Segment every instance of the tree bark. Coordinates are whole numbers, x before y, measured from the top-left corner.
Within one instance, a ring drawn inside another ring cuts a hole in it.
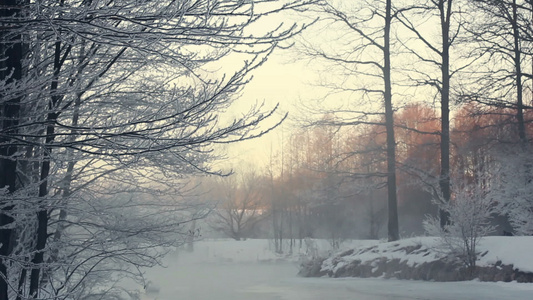
[[[452,0],[439,0],[439,9],[440,13],[442,46],[441,61],[442,62],[441,69],[442,84],[441,89],[441,131],[440,154],[441,168],[439,184],[442,195],[442,199],[445,203],[449,202],[451,197],[450,176],[450,130],[449,109],[450,87],[449,55],[450,43],[449,37],[451,10],[452,6]],[[449,215],[445,210],[439,209],[440,224],[442,228],[449,224]]]
[[[387,178],[388,200],[388,241],[395,241],[399,239],[399,228],[397,202],[396,173],[396,145],[394,133],[394,121],[392,103],[391,71],[390,50],[390,42],[391,12],[391,0],[386,0],[386,11],[384,33],[384,44],[383,48],[384,60],[383,72],[384,80],[384,99],[387,137]]]
[[[17,96],[15,87],[12,92],[15,92],[14,96],[2,91],[0,95],[1,106],[0,107],[1,128],[0,147],[0,189],[6,189],[7,197],[0,201],[0,245],[0,258],[7,257],[12,252],[13,229],[7,228],[14,220],[10,213],[14,207],[12,203],[9,203],[9,195],[13,194],[17,189],[16,181],[17,175],[16,171],[17,167],[16,159],[14,157],[18,150],[18,147],[12,143],[12,137],[16,136],[18,131],[15,127],[19,124],[20,110],[20,96]],[[0,34],[0,54],[4,55],[5,60],[0,63],[0,80],[6,82],[6,84],[16,84],[21,79],[22,73],[22,38],[21,34],[11,34],[8,24],[7,28],[3,28]],[[12,18],[20,13],[20,1],[16,0],[0,0],[0,18]],[[8,284],[4,278],[8,278],[7,273],[7,265],[4,259],[0,259],[0,300],[8,300]]]
[[[61,43],[58,36],[58,40],[55,44],[54,63],[54,78],[52,81],[50,91],[49,111],[47,117],[46,128],[45,147],[42,158],[39,191],[39,210],[37,214],[37,240],[35,250],[36,252],[32,261],[33,267],[30,274],[30,287],[29,291],[31,297],[37,298],[38,294],[42,264],[44,260],[44,251],[48,235],[48,211],[46,207],[44,198],[48,196],[48,178],[50,171],[50,156],[52,149],[49,145],[55,140],[55,124],[59,114],[55,112],[62,97],[57,93],[59,81],[59,75],[61,68]]]
[[[526,131],[524,118],[523,111],[524,110],[523,103],[523,93],[522,76],[521,61],[520,32],[518,26],[518,18],[517,5],[516,0],[513,0],[512,5],[512,18],[513,40],[513,45],[515,72],[515,80],[517,96],[516,102],[517,108],[516,116],[518,124],[518,133],[521,145],[524,147],[527,143]]]

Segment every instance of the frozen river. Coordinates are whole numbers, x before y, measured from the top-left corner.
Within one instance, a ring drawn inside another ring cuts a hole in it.
[[[154,268],[147,271],[147,278],[157,285],[159,292],[147,295],[146,299],[169,300],[185,299],[190,300],[291,300],[338,300],[342,299],[371,300],[402,299],[451,300],[476,300],[533,299],[533,284],[465,282],[442,283],[415,281],[375,279],[342,278],[338,279],[326,278],[302,278],[297,276],[297,264],[288,262],[246,262],[231,260],[225,262],[217,261],[203,261],[189,255],[170,254],[167,258],[167,268]]]

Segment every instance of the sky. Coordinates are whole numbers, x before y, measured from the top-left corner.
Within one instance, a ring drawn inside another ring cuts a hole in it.
[[[288,134],[292,128],[296,125],[296,121],[302,117],[301,102],[313,97],[315,90],[312,85],[316,75],[314,70],[302,61],[296,61],[296,49],[285,50],[278,48],[260,68],[254,71],[252,80],[244,88],[240,97],[236,100],[231,109],[238,111],[245,111],[254,104],[264,102],[266,108],[273,108],[279,103],[278,113],[273,118],[271,123],[265,122],[262,128],[266,129],[282,117],[285,113],[289,113],[288,119],[276,129],[259,138],[230,145],[225,148],[228,159],[218,163],[225,168],[229,167],[238,170],[252,166],[263,168],[269,163],[271,154],[275,154],[281,150],[281,142],[283,135]]]

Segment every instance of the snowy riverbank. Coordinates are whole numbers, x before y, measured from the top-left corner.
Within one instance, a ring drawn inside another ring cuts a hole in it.
[[[475,270],[468,269],[460,262],[450,259],[446,252],[437,238],[429,237],[417,237],[389,243],[380,243],[376,245],[357,247],[334,254],[325,259],[318,259],[310,261],[304,264],[300,273],[304,276],[357,277],[376,277],[446,281],[465,280],[476,278],[485,281],[508,281],[533,282],[533,260],[530,253],[533,248],[533,237],[489,237],[483,238],[478,246],[479,255]]]

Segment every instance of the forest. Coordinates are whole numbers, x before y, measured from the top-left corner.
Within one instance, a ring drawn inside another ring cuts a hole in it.
[[[274,240],[276,252],[290,252],[306,238],[327,238],[334,245],[347,238],[386,238],[390,241],[425,233],[429,222],[437,221],[442,229],[455,223],[459,211],[484,216],[477,221],[483,232],[494,235],[530,235],[533,216],[529,196],[530,182],[532,79],[531,25],[533,10],[530,1],[419,1],[415,4],[398,1],[363,1],[355,5],[347,5],[341,1],[328,1],[310,7],[306,17],[320,16],[313,28],[299,35],[295,46],[298,59],[306,62],[309,69],[321,74],[313,84],[318,97],[297,103],[303,107],[290,130],[282,132],[281,149],[272,154],[266,167],[247,166],[235,180],[206,180],[212,191],[204,199],[220,204],[210,227],[236,239],[268,236]],[[476,218],[465,214],[461,218]]]
[[[335,248],[345,239],[386,239],[390,241],[427,232],[454,233],[469,228],[475,235],[498,234],[532,235],[533,229],[531,126],[533,102],[533,2],[529,0],[364,0],[360,1],[296,0],[0,0],[0,300],[45,299],[122,299],[125,291],[113,283],[127,277],[143,283],[143,268],[158,265],[169,250],[206,235],[211,228],[237,240],[264,236],[273,240],[276,252],[290,252],[307,238],[327,238]],[[252,79],[276,51],[290,51],[318,75],[314,99],[301,99],[305,117],[299,118],[267,166],[228,170],[216,166],[232,153],[223,153],[224,146],[261,138],[298,115],[264,103],[259,95],[243,109],[233,106]]]
[[[264,170],[257,170],[252,167],[230,178],[207,179],[207,190],[204,199],[218,204],[218,208],[204,227],[216,230],[234,239],[259,238],[274,238],[277,251],[286,252],[301,246],[305,238],[324,238],[336,245],[347,239],[386,239],[387,208],[386,197],[386,134],[381,125],[362,125],[349,130],[337,129],[330,126],[317,126],[297,130],[288,137],[282,152],[272,156],[271,164]],[[450,167],[453,181],[461,190],[477,186],[497,202],[509,197],[518,201],[530,193],[525,166],[531,163],[528,153],[517,147],[519,143],[513,109],[488,107],[478,104],[464,104],[455,111],[450,133],[451,149]],[[408,104],[395,114],[397,149],[396,163],[398,167],[397,191],[400,232],[404,238],[424,234],[423,222],[428,215],[438,216],[438,205],[439,153],[439,138],[440,120],[435,109],[426,104]],[[498,226],[489,234],[500,235],[518,230],[515,234],[530,234],[521,222],[531,222],[531,215],[513,218],[506,215],[507,210],[503,209],[492,216],[491,223]],[[529,110],[524,116],[527,121],[532,119]],[[527,132],[532,129],[528,121]]]

